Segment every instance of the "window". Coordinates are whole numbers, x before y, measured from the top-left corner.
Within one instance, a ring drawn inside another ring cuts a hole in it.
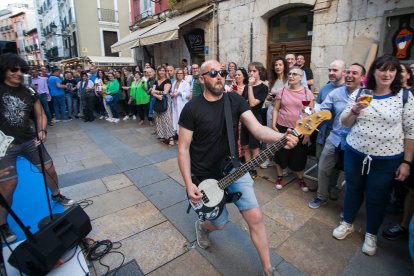
[[[297,9],[287,11],[276,15],[270,19],[269,40],[270,43],[277,43],[282,41],[297,40],[307,40],[312,38],[313,15],[309,8],[295,8]]]
[[[115,44],[118,40],[118,37],[117,32],[107,31],[103,31],[103,36],[104,48],[105,56],[119,56],[119,53],[112,53],[111,50],[111,45]]]

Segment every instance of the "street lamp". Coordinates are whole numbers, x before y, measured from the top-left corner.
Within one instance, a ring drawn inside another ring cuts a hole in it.
[[[63,37],[68,39],[69,45],[69,57],[72,58],[71,40],[71,35],[63,34],[57,34],[56,32],[58,28],[53,21],[50,25],[50,29],[51,28],[54,35]]]

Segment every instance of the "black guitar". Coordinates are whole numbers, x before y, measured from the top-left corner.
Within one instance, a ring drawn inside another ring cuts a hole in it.
[[[286,144],[287,140],[286,135],[284,137],[266,149],[262,151],[259,155],[219,180],[211,179],[207,179],[198,184],[198,188],[203,195],[202,199],[198,202],[195,203],[189,200],[190,204],[201,220],[211,220],[217,218],[222,212],[224,205],[227,203],[236,201],[241,195],[241,193],[233,194],[229,193],[226,188],[239,178],[248,172],[261,164],[268,158],[272,156]],[[301,119],[297,121],[295,129],[291,133],[296,136],[305,134],[309,135],[316,129],[319,124],[326,120],[331,119],[331,114],[328,110],[324,110]]]

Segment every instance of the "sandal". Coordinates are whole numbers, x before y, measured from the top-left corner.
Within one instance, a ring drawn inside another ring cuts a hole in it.
[[[283,187],[283,176],[278,176],[276,181],[275,183],[275,187],[277,190],[281,190]]]
[[[168,145],[170,147],[174,147],[175,144],[173,139],[170,139]]]

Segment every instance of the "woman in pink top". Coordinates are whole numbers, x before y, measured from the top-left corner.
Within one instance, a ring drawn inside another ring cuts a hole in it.
[[[301,85],[301,80],[303,76],[303,71],[297,67],[292,67],[288,75],[288,83],[289,87],[280,89],[277,93],[272,119],[272,128],[284,134],[288,128],[294,128],[298,119],[299,119],[302,114],[302,110],[307,106],[312,107],[314,106],[314,95],[306,86],[306,88]],[[297,174],[298,180],[298,184],[305,193],[309,190],[306,183],[303,178],[307,157],[307,146],[310,136],[308,135],[303,135],[296,147],[290,150],[281,149],[276,153],[275,158],[277,173],[278,176],[275,185],[275,189],[282,189],[283,185],[283,169],[288,167]]]

